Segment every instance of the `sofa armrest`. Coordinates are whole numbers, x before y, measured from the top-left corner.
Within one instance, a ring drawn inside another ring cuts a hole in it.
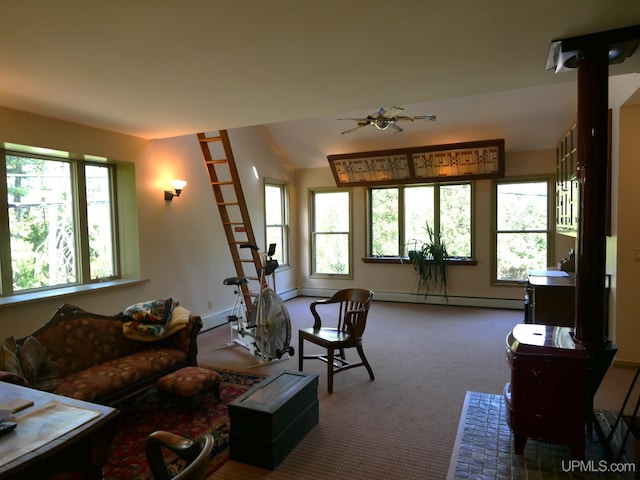
[[[18,374],[11,372],[4,371],[0,370],[0,381],[4,382],[18,385],[28,387],[30,386],[29,382],[22,376]]]
[[[197,366],[197,355],[198,351],[197,342],[197,338],[199,333],[202,328],[202,320],[200,316],[196,315],[190,315],[187,327],[175,334],[173,342],[174,346],[187,353],[189,364],[193,366]]]

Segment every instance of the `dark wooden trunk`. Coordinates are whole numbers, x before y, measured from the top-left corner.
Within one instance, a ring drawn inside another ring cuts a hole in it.
[[[298,443],[319,421],[319,404],[317,395],[318,383],[318,375],[291,371],[281,371],[263,381],[229,404],[230,430],[230,459],[268,469],[274,469],[290,452]]]

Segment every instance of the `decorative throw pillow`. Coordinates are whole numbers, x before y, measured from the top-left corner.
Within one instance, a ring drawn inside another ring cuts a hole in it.
[[[4,340],[0,349],[0,369],[9,372],[22,376],[23,376],[19,355],[20,355],[20,348],[14,336],[11,336]]]
[[[24,341],[20,350],[20,362],[23,374],[23,375],[31,385],[35,385],[38,377],[39,371],[46,360],[46,351],[37,338],[29,335]]]

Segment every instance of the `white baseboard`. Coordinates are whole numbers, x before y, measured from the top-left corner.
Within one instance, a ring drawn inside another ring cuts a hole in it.
[[[459,306],[467,306],[489,308],[520,310],[524,310],[524,299],[512,299],[460,296],[456,296],[448,295],[448,302],[440,295],[429,295],[426,297],[422,294],[394,292],[375,291],[374,300],[407,303],[414,303]],[[304,296],[321,297],[329,297],[337,291],[336,289],[308,288],[300,288],[300,294]]]
[[[227,323],[227,316],[231,314],[231,310],[226,310],[228,311],[221,312],[210,316],[202,317],[203,326],[201,331],[205,331],[219,326]]]

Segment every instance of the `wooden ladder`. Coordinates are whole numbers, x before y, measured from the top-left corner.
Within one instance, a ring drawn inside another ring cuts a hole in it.
[[[198,133],[197,137],[201,148],[205,164],[210,180],[235,268],[236,276],[245,277],[249,280],[258,282],[257,292],[260,288],[259,281],[259,273],[261,269],[261,261],[259,253],[254,249],[240,247],[244,244],[256,245],[255,237],[228,135],[227,130],[220,130],[218,136],[207,137],[205,133]],[[255,296],[251,291],[249,283],[244,283],[240,285],[248,313],[252,312],[253,304],[251,298]],[[244,266],[250,263],[254,265],[255,275],[246,275]]]

